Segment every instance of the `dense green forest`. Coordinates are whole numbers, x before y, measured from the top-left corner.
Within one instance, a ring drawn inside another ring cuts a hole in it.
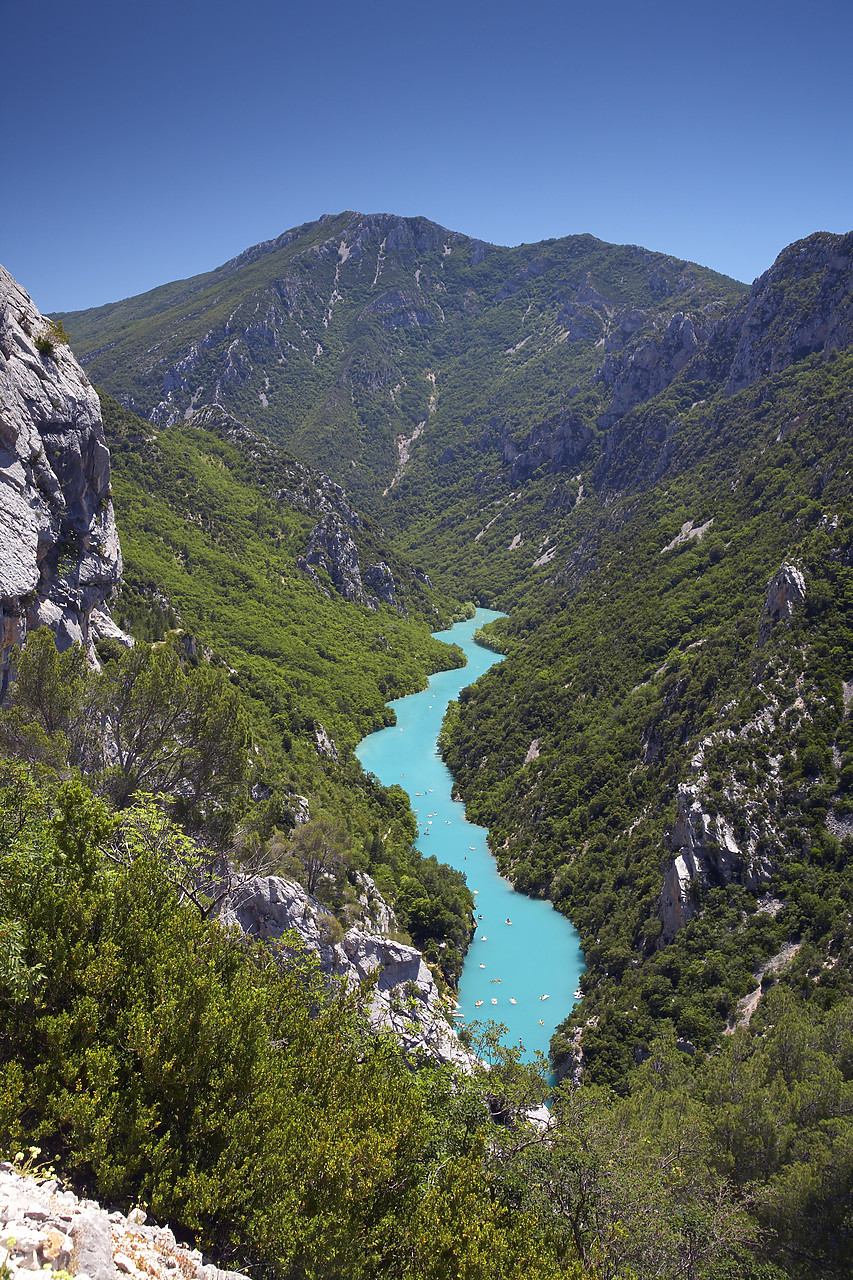
[[[0,1138],[6,1151],[30,1142],[91,1192],[120,1203],[140,1200],[227,1261],[281,1277],[501,1277],[694,1275],[707,1277],[845,1274],[849,1265],[850,1075],[853,1064],[853,1004],[844,1000],[825,1012],[790,992],[774,992],[757,1025],[730,1038],[720,1056],[692,1069],[665,1023],[624,1098],[602,1087],[562,1085],[551,1098],[552,1118],[547,1130],[525,1122],[524,1111],[546,1095],[545,1081],[487,1035],[478,1048],[490,1066],[463,1078],[425,1063],[413,1071],[391,1039],[367,1032],[352,996],[333,995],[306,963],[279,965],[267,946],[248,947],[211,922],[180,890],[181,838],[146,801],[117,814],[77,782],[60,784],[7,764],[0,779],[4,851],[0,901]]]
[[[449,618],[452,602],[434,592],[349,505],[339,488],[222,413],[198,415],[184,427],[159,432],[103,395],[104,426],[112,454],[112,480],[125,566],[114,618],[138,639],[132,656],[113,640],[100,642],[105,675],[79,681],[79,706],[69,707],[62,725],[46,724],[39,706],[22,706],[27,684],[19,680],[10,715],[36,722],[52,739],[72,722],[80,736],[86,721],[79,708],[111,703],[117,685],[153,688],[164,709],[172,709],[182,679],[210,706],[210,690],[228,705],[221,722],[241,725],[250,760],[206,815],[183,800],[180,818],[208,842],[237,849],[247,863],[304,874],[289,855],[290,832],[307,815],[336,829],[346,875],[313,886],[346,923],[355,874],[366,871],[394,906],[398,922],[450,982],[457,980],[468,943],[472,897],[460,874],[415,850],[416,823],[402,789],[382,787],[359,767],[352,750],[365,734],[392,721],[385,701],[424,686],[428,673],[462,660],[459,652],[433,639],[429,632]],[[330,514],[355,539],[362,568],[372,559],[390,564],[396,588],[396,608],[377,600],[375,609],[344,597],[321,566],[312,579],[300,564],[314,526]],[[111,799],[116,783],[94,761],[91,743],[72,743],[62,767],[84,767],[91,783]],[[180,764],[169,776],[155,770],[121,785],[122,804],[138,790],[170,792],[184,782]]]

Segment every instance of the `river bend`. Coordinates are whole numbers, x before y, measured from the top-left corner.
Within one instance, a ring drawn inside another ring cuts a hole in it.
[[[447,705],[464,688],[503,657],[473,642],[473,631],[501,614],[480,608],[474,617],[435,635],[439,640],[460,645],[468,660],[467,667],[433,674],[426,690],[391,702],[398,724],[367,736],[355,751],[364,768],[375,774],[385,785],[399,784],[407,791],[419,823],[418,849],[464,872],[475,897],[477,929],[467,955],[459,989],[459,1024],[493,1019],[508,1026],[508,1042],[521,1045],[527,1060],[538,1050],[546,1053],[555,1026],[570,1011],[584,964],[577,930],[547,902],[520,895],[499,874],[487,845],[486,830],[467,821],[462,803],[452,801],[452,777],[437,751],[437,738]]]

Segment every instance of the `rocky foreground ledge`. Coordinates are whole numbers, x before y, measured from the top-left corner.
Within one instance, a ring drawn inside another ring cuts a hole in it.
[[[62,1189],[56,1179],[38,1180],[20,1173],[8,1162],[0,1162],[0,1276],[23,1278],[33,1272],[56,1275],[58,1280],[74,1275],[79,1280],[135,1280],[144,1276],[154,1280],[249,1280],[239,1272],[226,1272],[205,1261],[201,1253],[177,1242],[172,1228],[149,1223],[143,1209],[132,1209],[128,1215],[104,1210],[99,1204]]]

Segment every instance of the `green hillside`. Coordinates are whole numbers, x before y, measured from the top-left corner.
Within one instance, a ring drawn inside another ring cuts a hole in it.
[[[584,420],[592,423],[611,398],[608,385],[589,380],[606,355],[650,335],[676,311],[689,309],[709,323],[741,295],[744,286],[706,269],[632,246],[614,246],[584,235],[508,249],[489,245],[419,218],[344,213],[301,227],[253,248],[211,273],[105,307],[63,315],[74,349],[93,381],[142,416],[160,425],[175,424],[189,409],[215,403],[325,471],[372,507],[398,473],[404,453],[433,462],[450,447],[455,455],[441,489],[461,475],[469,490],[483,464],[478,444],[486,419],[497,414],[509,431],[564,412],[569,401]],[[413,504],[411,491],[401,504],[419,522],[429,506]],[[441,492],[442,511],[452,509],[451,494]]]
[[[468,598],[510,610],[485,636],[508,656],[451,707],[441,741],[471,817],[487,826],[500,869],[524,892],[548,896],[580,929],[587,961],[582,1000],[564,1015],[551,1052],[562,1081],[544,1134],[522,1114],[543,1090],[510,1059],[473,1093],[457,1081],[439,1102],[432,1080],[416,1075],[415,1093],[436,1121],[425,1149],[420,1117],[389,1145],[418,1166],[372,1183],[363,1220],[360,1193],[330,1206],[331,1221],[364,1233],[375,1274],[471,1276],[573,1274],[628,1280],[652,1276],[808,1280],[850,1274],[853,1086],[853,479],[853,237],[819,233],[788,248],[750,290],[691,264],[582,237],[501,250],[417,219],[341,214],[256,247],[214,272],[110,307],[62,317],[92,377],[141,416],[105,398],[127,582],[115,616],[153,639],[181,626],[209,650],[249,710],[259,751],[255,829],[264,840],[302,793],[347,822],[362,862],[406,912],[407,878],[420,876],[436,902],[433,957],[471,907],[461,886],[414,859],[406,799],[365,779],[350,754],[359,735],[382,721],[384,698],[417,686],[441,659],[428,630]],[[421,1218],[382,1216],[391,1185],[428,1205],[452,1169],[460,1176],[450,1238],[464,1244],[466,1262],[425,1259]],[[360,1274],[351,1257],[325,1268],[304,1242],[299,1212],[292,1240],[271,1242],[281,1276]],[[360,601],[343,547],[353,543],[364,597],[393,583],[394,603]],[[381,1149],[394,1104],[381,1098],[365,1125]],[[498,1233],[480,1254],[469,1229],[471,1204]],[[409,1252],[385,1265],[383,1226],[410,1241]],[[320,466],[360,500],[357,522],[346,495],[308,469]],[[260,1230],[235,1192],[235,1220]],[[339,761],[319,744],[318,725],[336,741]],[[354,1033],[338,1021],[345,1058]],[[358,1168],[390,1169],[376,1153]],[[121,1185],[147,1188],[143,1170]],[[328,1188],[329,1152],[318,1161]]]
[[[113,609],[114,619],[144,642],[175,637],[182,660],[224,671],[250,718],[254,760],[239,818],[238,835],[247,855],[265,846],[272,848],[305,816],[330,818],[345,830],[350,870],[368,871],[396,907],[402,927],[409,924],[408,902],[419,902],[418,926],[412,923],[413,936],[452,982],[461,968],[473,899],[459,876],[413,850],[416,824],[400,788],[387,791],[365,776],[352,751],[366,733],[393,721],[385,701],[423,687],[429,674],[462,658],[429,635],[447,616],[447,603],[392,551],[372,522],[359,517],[340,488],[218,410],[205,410],[178,427],[159,432],[104,395],[102,401],[105,429],[112,456],[112,485],[125,565],[121,594]],[[327,568],[305,562],[312,532],[329,521],[348,574],[334,581]],[[344,596],[359,586],[358,569],[368,578],[371,560],[385,565],[396,589],[392,605],[362,591],[363,601]]]

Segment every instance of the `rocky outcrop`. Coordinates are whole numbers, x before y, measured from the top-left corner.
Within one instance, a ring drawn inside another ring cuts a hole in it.
[[[363,578],[364,583],[377,598],[392,607],[397,608],[397,604],[393,574],[389,566],[383,561],[369,566],[365,571]]]
[[[367,604],[367,597],[362,581],[357,546],[338,515],[329,515],[323,517],[312,530],[305,556],[298,559],[298,564],[319,587],[320,580],[314,569],[319,568],[327,573],[336,591],[345,599],[354,603]]]
[[[322,754],[338,763],[339,755],[335,742],[328,734],[325,728],[321,723],[317,722],[314,728],[314,734],[318,751]]]
[[[104,612],[106,601],[119,581],[122,565],[110,491],[110,456],[105,443],[98,397],[62,337],[40,313],[24,290],[0,266],[0,661],[6,688],[14,647],[22,643],[28,630],[47,624],[54,632],[61,650],[82,643],[92,664],[97,664],[91,621],[93,610]]]
[[[549,474],[556,474],[575,467],[583,457],[594,436],[590,428],[578,415],[569,414],[545,421],[532,428],[519,444],[509,438],[504,439],[502,454],[503,464],[510,467],[510,484],[514,486],[525,481],[539,468],[544,466]]]
[[[673,859],[665,870],[659,903],[659,916],[663,926],[658,941],[660,946],[670,942],[696,912],[701,892],[707,888],[737,882],[752,890],[758,889],[769,878],[769,867],[763,859],[746,856],[735,838],[732,828],[722,816],[708,813],[703,806],[700,787],[688,784],[679,784],[676,821],[670,837]]]
[[[211,1264],[206,1264],[201,1253],[177,1242],[171,1227],[150,1223],[143,1209],[133,1208],[128,1215],[107,1211],[94,1201],[81,1198],[62,1188],[56,1178],[39,1179],[17,1172],[11,1164],[0,1162],[0,1274],[11,1280],[30,1280],[34,1272],[49,1280],[50,1275],[75,1276],[82,1280],[186,1280],[249,1280],[239,1272],[225,1272]]]
[[[759,628],[758,647],[764,648],[776,623],[791,621],[795,607],[804,603],[806,596],[805,574],[797,567],[789,564],[783,564],[775,575],[769,580]]]
[[[357,927],[349,929],[340,939],[340,926],[320,903],[295,882],[272,876],[239,879],[220,905],[220,923],[266,941],[275,941],[292,932],[307,951],[316,955],[321,970],[332,981],[344,982],[362,991],[364,1013],[374,1030],[393,1032],[411,1058],[427,1055],[468,1069],[473,1059],[459,1042],[445,1015],[442,998],[422,955],[415,948]],[[373,899],[379,897],[371,881]]]
[[[645,339],[637,339],[634,345],[621,352],[609,355],[596,374],[596,379],[613,388],[608,411],[600,418],[600,425],[607,428],[637,405],[645,402],[665,389],[698,351],[700,343],[707,337],[707,330],[700,318],[677,312],[671,318],[663,332]]]
[[[710,345],[731,354],[725,387],[728,395],[740,391],[764,375],[776,373],[811,354],[843,349],[853,343],[853,232],[842,236],[821,232],[787,246],[770,269],[756,280],[746,298],[718,328]]]
[[[311,533],[305,555],[297,560],[297,564],[321,590],[325,590],[316,571],[317,567],[326,572],[335,590],[345,599],[376,611],[381,600],[405,616],[406,608],[397,601],[393,574],[385,561],[370,565],[362,578],[358,549],[353,537],[338,514],[323,515]]]
[[[367,306],[362,313],[362,317],[369,315],[375,316],[385,328],[392,332],[402,328],[419,328],[433,324],[437,321],[420,291],[393,289],[385,292]]]

